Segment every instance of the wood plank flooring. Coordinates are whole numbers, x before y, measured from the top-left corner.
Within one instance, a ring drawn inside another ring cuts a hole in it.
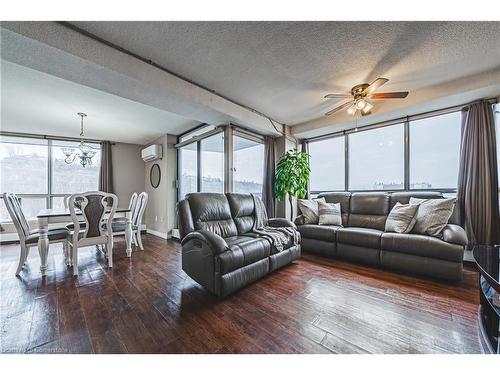
[[[8,353],[481,353],[476,317],[478,301],[477,274],[474,270],[464,270],[464,280],[457,284],[441,283],[306,254],[297,262],[276,272],[221,301],[209,294],[182,271],[179,243],[145,235],[145,251],[134,251],[130,259],[126,257],[124,238],[116,238],[113,269],[107,269],[104,257],[92,247],[84,248],[79,259],[80,275],[76,279],[64,265],[61,244],[52,245],[49,252],[49,270],[46,278],[40,278],[38,253],[32,248],[27,265],[18,279],[14,276],[19,254],[19,245],[3,245],[0,252],[1,267],[0,286],[1,352]]]

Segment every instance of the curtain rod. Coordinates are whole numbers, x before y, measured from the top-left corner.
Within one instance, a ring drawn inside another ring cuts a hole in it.
[[[341,136],[347,134],[374,129],[387,126],[393,125],[407,121],[426,118],[442,114],[450,113],[461,110],[467,110],[470,105],[484,100],[492,104],[498,103],[498,98],[489,98],[487,99],[481,99],[463,104],[417,114],[408,116],[404,116],[397,118],[376,123],[364,125],[356,128],[350,128],[318,136],[308,138],[304,138],[307,142],[321,140]]]

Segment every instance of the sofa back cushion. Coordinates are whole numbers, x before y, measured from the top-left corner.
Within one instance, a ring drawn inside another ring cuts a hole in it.
[[[253,197],[249,194],[227,193],[226,196],[230,206],[231,214],[236,226],[239,235],[246,233],[251,231],[254,224],[254,213],[255,209],[254,204]]]
[[[238,233],[236,226],[232,218],[229,204],[225,195],[217,193],[191,193],[186,196],[186,200],[189,202],[194,228],[196,230],[205,230],[213,232],[224,238],[237,235]]]
[[[352,193],[350,200],[350,209],[348,223],[349,227],[360,227],[378,229],[384,232],[386,219],[389,212],[390,200],[390,194],[383,192],[371,192],[369,193]]]
[[[318,194],[318,198],[323,197],[327,203],[340,203],[342,218],[342,222],[345,227],[348,222],[348,218],[349,214],[351,193],[349,192],[328,192],[324,193]]]

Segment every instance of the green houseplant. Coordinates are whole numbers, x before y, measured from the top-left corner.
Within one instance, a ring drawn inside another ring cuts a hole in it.
[[[278,200],[281,200],[288,196],[291,208],[291,220],[293,220],[294,213],[293,210],[293,197],[301,198],[305,198],[307,194],[307,186],[310,174],[309,157],[307,153],[294,149],[286,152],[279,161],[276,168],[274,188],[275,196]]]

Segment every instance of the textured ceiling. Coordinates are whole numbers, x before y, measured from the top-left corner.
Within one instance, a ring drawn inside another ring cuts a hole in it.
[[[65,80],[34,70],[1,60],[1,130],[6,131],[63,136],[78,137],[80,133],[78,112],[84,112],[89,115],[85,120],[85,135],[89,138],[129,143],[144,144],[166,133],[177,134],[195,126],[199,123],[165,111],[129,100]]]
[[[449,82],[496,68],[500,65],[500,22],[74,22],[76,26],[162,65],[170,70],[243,104],[254,108],[286,124],[293,125],[319,118],[336,102],[321,99],[328,92],[347,92],[356,83],[369,82],[381,75],[391,80],[381,91],[405,90],[412,91]],[[411,92],[406,102],[412,103]]]

